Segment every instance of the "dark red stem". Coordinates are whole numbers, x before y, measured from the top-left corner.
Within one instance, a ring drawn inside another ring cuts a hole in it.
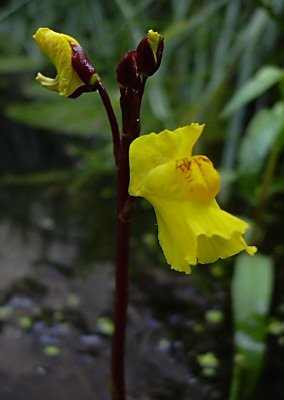
[[[98,80],[95,85],[95,87],[99,94],[103,102],[107,114],[111,129],[113,142],[113,152],[115,160],[116,165],[118,168],[118,164],[119,160],[118,160],[121,149],[120,133],[116,117],[109,97],[107,92],[105,88],[100,80]]]
[[[112,396],[113,400],[125,400],[125,373],[124,369],[125,347],[125,341],[127,321],[128,290],[129,284],[129,249],[130,227],[130,223],[126,216],[123,216],[123,210],[127,203],[128,196],[128,174],[127,155],[125,151],[121,152],[118,167],[117,190],[117,210],[116,233],[116,261],[115,284],[116,289],[115,294],[115,300],[114,323],[115,329],[112,341],[111,369],[112,377]]]
[[[117,195],[117,219],[116,242],[116,281],[115,308],[114,323],[115,329],[112,344],[112,400],[125,400],[125,353],[126,335],[129,282],[129,249],[130,227],[130,217],[132,206],[135,200],[128,194],[129,178],[129,147],[131,143],[140,133],[140,115],[141,93],[132,89],[124,88],[121,91],[122,126],[121,150],[118,162]]]

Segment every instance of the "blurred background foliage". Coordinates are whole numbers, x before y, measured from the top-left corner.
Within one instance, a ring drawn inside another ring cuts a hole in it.
[[[79,252],[87,261],[94,258],[93,246],[96,242],[95,258],[113,260],[113,229],[106,229],[99,235],[102,226],[109,227],[113,223],[114,187],[115,177],[113,167],[111,137],[100,99],[94,94],[85,94],[76,100],[66,99],[43,89],[33,80],[38,70],[50,76],[55,74],[54,68],[33,42],[32,36],[41,25],[74,37],[81,43],[98,71],[111,97],[115,109],[119,117],[119,92],[115,79],[115,65],[126,51],[135,48],[148,29],[158,30],[165,37],[165,49],[162,65],[158,73],[147,82],[141,118],[143,133],[176,127],[193,121],[206,124],[205,131],[197,150],[208,155],[221,172],[223,185],[219,200],[226,209],[248,219],[253,225],[249,240],[258,245],[260,254],[253,261],[243,256],[237,258],[234,277],[229,271],[221,276],[231,287],[236,354],[232,377],[231,400],[251,396],[263,365],[268,333],[275,332],[275,326],[283,316],[284,297],[280,290],[283,285],[283,211],[284,174],[283,163],[284,120],[284,55],[283,48],[284,4],[282,0],[245,1],[237,0],[194,1],[190,0],[107,0],[103,1],[79,0],[23,0],[2,0],[0,11],[0,82],[1,132],[0,139],[2,154],[0,162],[1,216],[3,220],[10,218],[19,227],[31,225],[33,204],[41,204],[48,208],[49,214],[61,228],[58,235],[74,238],[70,217],[81,229],[75,232],[75,237],[80,243]],[[147,203],[140,201],[135,219],[132,246],[135,251],[134,264],[164,264],[155,237],[153,215]],[[199,271],[194,271],[193,278],[201,287],[206,288],[205,279]],[[49,238],[49,225],[38,220],[39,227]],[[284,340],[283,331],[278,331],[276,347]],[[219,277],[218,264],[212,274]],[[150,215],[145,222],[145,208]],[[269,329],[272,320],[274,329]]]

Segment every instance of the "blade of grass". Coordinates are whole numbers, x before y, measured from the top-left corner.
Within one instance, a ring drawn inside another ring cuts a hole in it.
[[[254,389],[263,365],[263,359],[266,347],[265,341],[266,335],[267,320],[270,306],[273,284],[273,263],[271,258],[258,253],[252,258],[245,254],[241,254],[237,259],[232,285],[232,301],[234,328],[235,354],[235,361],[231,393],[229,400],[235,400],[241,398],[248,399]]]

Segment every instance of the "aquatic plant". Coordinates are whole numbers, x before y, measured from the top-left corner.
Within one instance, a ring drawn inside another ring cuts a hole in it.
[[[157,217],[160,243],[168,263],[176,270],[190,273],[190,266],[199,263],[210,263],[238,253],[244,250],[251,256],[256,252],[256,247],[247,245],[243,236],[248,227],[247,223],[220,209],[215,199],[220,189],[220,179],[217,171],[209,159],[203,155],[192,155],[192,148],[203,130],[203,126],[195,123],[171,131],[165,130],[158,134],[152,133],[140,136],[140,110],[146,82],[160,67],[165,42],[160,34],[151,30],[140,42],[135,51],[128,51],[119,62],[116,69],[117,81],[119,85],[122,125],[120,129],[108,94],[99,76],[79,43],[70,36],[54,32],[48,28],[40,28],[34,36],[41,49],[47,54],[57,69],[56,78],[48,78],[39,73],[37,79],[45,88],[53,90],[66,97],[75,98],[86,92],[98,92],[103,102],[110,125],[113,141],[113,151],[117,173],[116,261],[116,283],[114,329],[112,348],[112,400],[122,400],[126,398],[124,371],[125,338],[126,332],[129,276],[129,245],[132,210],[136,195],[144,197],[153,205]]]

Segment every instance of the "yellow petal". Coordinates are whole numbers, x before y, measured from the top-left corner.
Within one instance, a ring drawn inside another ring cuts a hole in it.
[[[53,31],[48,28],[40,28],[33,37],[43,52],[48,56],[55,66],[57,71],[57,77],[52,81],[47,81],[53,78],[48,78],[38,74],[37,80],[45,87],[54,91],[56,86],[58,83],[58,90],[60,95],[68,97],[77,89],[84,84],[78,76],[72,65],[72,50],[70,44],[72,43],[80,45],[75,39],[67,35],[58,33]]]
[[[149,30],[148,33],[147,38],[148,36],[148,42],[152,50],[154,57],[156,63],[157,61],[157,53],[158,47],[162,39],[162,36],[157,32],[152,31],[154,30]]]
[[[50,90],[57,91],[58,93],[59,89],[59,83],[58,76],[55,77],[57,78],[50,78],[45,76],[40,73],[38,73],[36,79],[41,85]]]
[[[218,193],[220,188],[220,178],[218,173],[208,158],[204,156],[192,156],[169,162],[158,166],[149,171],[141,183],[139,190],[135,194],[148,198],[175,199],[181,200],[192,199],[208,202],[212,201]]]
[[[185,187],[183,191],[188,198],[194,199],[202,201],[209,201],[215,198],[219,192],[220,188],[220,178],[218,173],[211,162],[207,157],[203,156],[194,156],[190,157],[187,157],[180,160],[176,161],[176,172],[179,176],[179,180],[182,180]]]
[[[220,209],[215,200],[209,204],[193,200],[182,201],[176,200],[149,199],[153,205],[157,216],[159,241],[167,261],[174,270],[190,273],[190,265],[211,263],[217,260],[226,258],[245,250],[252,256],[256,251],[255,246],[248,246],[242,236],[244,232],[248,229],[248,224],[245,222]]]
[[[143,183],[149,172],[158,166],[190,156],[194,145],[198,139],[202,132],[204,125],[192,124],[177,129],[173,131],[165,130],[158,134],[153,133],[139,137],[132,142],[129,153],[130,161],[130,180],[129,193],[134,196],[139,196]]]

